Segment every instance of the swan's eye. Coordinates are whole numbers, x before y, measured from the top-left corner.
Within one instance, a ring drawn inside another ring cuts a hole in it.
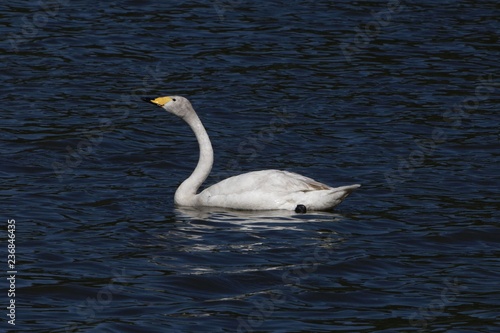
[[[175,98],[172,99],[175,103],[176,99]]]

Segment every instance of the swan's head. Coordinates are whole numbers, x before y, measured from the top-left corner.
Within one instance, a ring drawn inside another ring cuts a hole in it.
[[[187,115],[194,112],[193,108],[189,100],[183,97],[179,96],[163,96],[165,97],[151,98],[143,98],[144,101],[154,104],[163,108],[167,111],[181,118],[183,118]]]

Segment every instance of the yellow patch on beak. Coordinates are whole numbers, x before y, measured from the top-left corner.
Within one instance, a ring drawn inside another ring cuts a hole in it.
[[[159,97],[155,99],[151,100],[151,102],[161,107],[162,107],[167,103],[173,99],[165,95],[165,97]]]

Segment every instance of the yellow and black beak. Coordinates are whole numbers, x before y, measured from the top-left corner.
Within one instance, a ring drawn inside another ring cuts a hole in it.
[[[156,105],[162,107],[167,103],[173,99],[165,95],[165,97],[151,98],[147,97],[143,97],[142,100]]]
[[[142,97],[141,99],[146,102],[153,104],[156,104],[154,103],[153,102],[154,98],[146,97]]]

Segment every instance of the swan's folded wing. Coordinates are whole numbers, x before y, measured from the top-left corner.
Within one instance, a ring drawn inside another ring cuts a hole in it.
[[[274,170],[265,170],[259,171],[251,172],[229,178],[209,187],[199,194],[199,204],[203,206],[228,207],[239,209],[295,209],[296,201],[300,199],[307,200],[308,205],[310,201],[314,201],[317,196],[321,197],[329,193],[333,194],[336,189],[304,176],[286,171]],[[355,188],[345,187],[349,194]]]
[[[302,191],[326,190],[331,189],[331,187],[304,176],[292,172],[277,170],[263,170],[261,171],[255,171],[231,177],[209,187],[205,191],[209,191],[213,194],[234,194],[258,190],[264,192],[284,192],[288,193]]]

